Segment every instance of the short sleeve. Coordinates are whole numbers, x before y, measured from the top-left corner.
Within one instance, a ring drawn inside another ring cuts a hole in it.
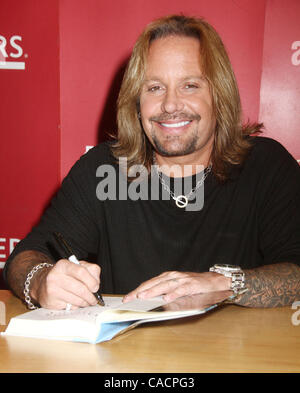
[[[260,237],[259,241],[261,250],[266,264],[281,262],[290,262],[300,264],[300,168],[297,162],[278,142],[272,141],[268,154],[265,158],[266,164],[261,170],[263,174],[262,178],[264,183],[263,190],[258,196],[259,204],[258,214],[259,230]]]
[[[47,255],[54,260],[62,257],[53,237],[53,232],[59,232],[64,236],[74,251],[78,259],[84,259],[90,254],[97,254],[99,239],[99,230],[96,222],[95,201],[95,181],[96,177],[93,157],[97,153],[95,152],[82,156],[76,163],[63,181],[61,187],[56,195],[52,200],[50,205],[43,215],[40,221],[24,239],[19,242],[5,264],[4,277],[5,279],[7,269],[11,260],[19,253],[26,250],[34,250],[39,251]]]

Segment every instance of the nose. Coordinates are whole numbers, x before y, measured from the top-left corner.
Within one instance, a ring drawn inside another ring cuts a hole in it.
[[[171,113],[169,114],[174,113],[183,109],[184,105],[176,89],[168,89],[164,95],[161,107],[162,112]]]

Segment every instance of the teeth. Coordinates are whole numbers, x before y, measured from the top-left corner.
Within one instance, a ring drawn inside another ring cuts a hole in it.
[[[167,123],[161,123],[162,126],[169,128],[177,128],[182,127],[190,123],[190,121],[181,121],[183,122],[175,123],[171,123],[173,124]]]

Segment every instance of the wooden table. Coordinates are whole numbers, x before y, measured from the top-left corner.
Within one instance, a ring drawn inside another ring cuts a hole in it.
[[[205,372],[300,372],[300,325],[296,326],[291,319],[296,310],[289,307],[270,309],[250,309],[232,305],[226,305],[203,315],[179,320],[148,324],[132,330],[108,342],[97,344],[76,343],[16,337],[0,337],[0,372],[69,372],[134,373],[167,373],[180,372],[184,373]],[[26,311],[25,306],[8,291],[0,290],[0,305],[5,305],[6,313],[6,324],[10,318]],[[7,326],[1,325],[0,330],[4,331]]]

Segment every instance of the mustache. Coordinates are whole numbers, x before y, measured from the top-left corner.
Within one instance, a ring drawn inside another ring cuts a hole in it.
[[[161,122],[171,120],[179,120],[191,121],[195,120],[199,121],[201,120],[201,116],[198,114],[190,114],[185,112],[181,112],[179,113],[171,114],[163,113],[159,115],[154,116],[149,119],[150,121]]]

